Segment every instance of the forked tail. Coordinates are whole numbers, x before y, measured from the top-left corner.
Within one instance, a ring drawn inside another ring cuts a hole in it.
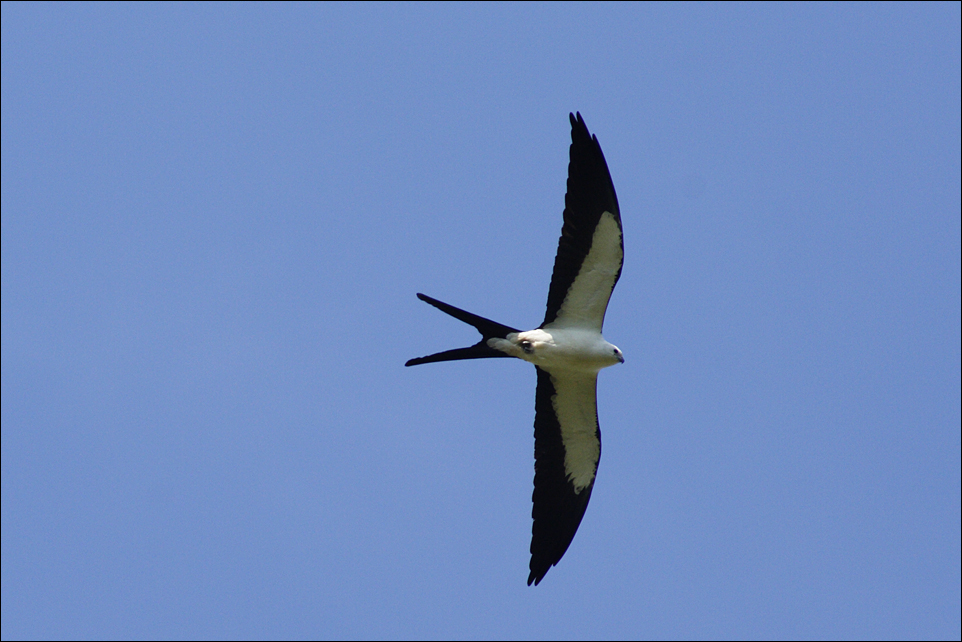
[[[510,355],[504,353],[487,345],[488,338],[506,338],[508,334],[520,331],[465,311],[422,294],[418,292],[417,297],[451,316],[476,328],[482,334],[482,340],[473,346],[458,349],[454,349],[407,361],[405,365],[410,366],[436,362],[469,359],[509,357]]]

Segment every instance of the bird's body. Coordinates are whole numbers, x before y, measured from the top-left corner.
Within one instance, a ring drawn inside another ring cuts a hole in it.
[[[604,368],[623,361],[620,349],[604,340],[600,333],[576,327],[574,328],[539,328],[524,332],[510,334],[504,338],[492,338],[487,341],[488,345],[510,356],[522,359],[549,372],[560,371],[574,371],[594,374]]]
[[[593,488],[601,450],[596,401],[597,374],[601,369],[625,361],[620,349],[604,340],[601,332],[608,301],[622,270],[623,252],[621,220],[613,184],[597,138],[590,136],[581,115],[571,115],[572,139],[563,227],[550,288],[545,320],[538,328],[521,332],[418,293],[418,298],[475,327],[483,336],[477,344],[408,361],[406,365],[479,358],[514,357],[534,364],[537,374],[535,433],[535,473],[532,516],[533,521],[529,583],[538,584],[550,568],[561,559],[578,529]]]

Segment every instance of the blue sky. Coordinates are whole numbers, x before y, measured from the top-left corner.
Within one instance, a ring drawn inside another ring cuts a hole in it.
[[[20,638],[923,638],[960,638],[960,5],[70,5],[4,3],[2,23],[2,638]],[[590,507],[570,550],[538,587],[526,587],[533,469],[534,370],[522,362],[491,360],[403,368],[406,359],[475,342],[476,332],[415,299],[419,291],[514,327],[534,327],[542,320],[564,202],[570,111],[578,110],[602,144],[621,203],[626,262],[606,317],[605,336],[624,351],[627,362],[600,374],[599,408],[604,450]]]

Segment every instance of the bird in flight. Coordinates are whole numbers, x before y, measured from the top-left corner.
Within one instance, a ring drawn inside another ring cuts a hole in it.
[[[594,484],[601,451],[596,392],[597,376],[600,369],[625,361],[621,350],[604,339],[601,332],[609,297],[621,274],[624,250],[621,220],[615,190],[597,137],[590,135],[580,113],[569,115],[572,129],[564,219],[547,300],[547,310],[543,323],[534,330],[519,331],[418,293],[418,298],[478,330],[483,338],[475,345],[409,360],[405,366],[455,360],[504,357],[516,357],[535,365],[537,376],[535,407],[535,465],[530,572],[527,583],[537,585],[566,552],[583,518]]]

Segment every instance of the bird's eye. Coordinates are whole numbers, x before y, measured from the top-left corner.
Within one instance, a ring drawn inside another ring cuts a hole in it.
[[[530,342],[526,340],[521,342],[521,346],[523,351],[527,354],[531,354],[533,352],[533,348]]]

